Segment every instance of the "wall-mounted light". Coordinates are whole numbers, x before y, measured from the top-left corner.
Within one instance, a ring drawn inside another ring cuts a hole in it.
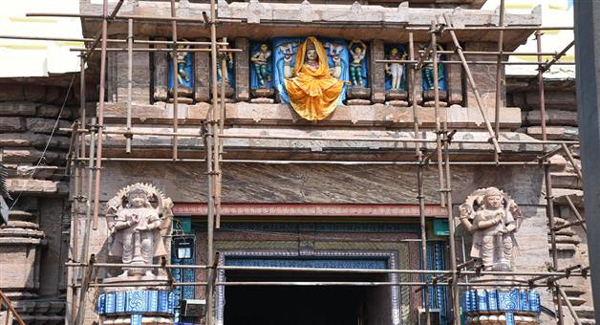
[[[175,240],[175,244],[176,254],[178,259],[192,259],[194,255],[194,242],[195,242],[194,238],[188,238],[179,238]]]

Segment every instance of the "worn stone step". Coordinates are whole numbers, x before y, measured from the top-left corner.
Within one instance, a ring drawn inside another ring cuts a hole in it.
[[[594,308],[589,306],[576,306],[578,307],[574,307],[574,309],[579,318],[584,318],[592,319],[595,317]]]
[[[588,290],[581,287],[565,287],[564,290],[568,297],[578,297],[586,293],[587,291]]]
[[[555,215],[554,220],[555,226],[561,226],[567,223],[568,221],[565,219],[560,217],[556,217]]]
[[[552,182],[552,187],[556,188],[582,189],[582,183],[579,179],[576,173],[572,172],[551,172]]]
[[[556,246],[557,251],[565,251],[572,252],[576,251],[577,248],[576,245],[572,244],[557,243]]]
[[[569,302],[574,306],[581,306],[587,303],[588,302],[587,299],[586,299],[579,297],[569,297]]]
[[[556,235],[572,236],[577,234],[576,233],[573,229],[569,228],[565,228],[556,232]]]
[[[581,318],[579,319],[582,325],[595,325],[596,323],[594,319]]]
[[[556,243],[563,243],[567,244],[569,243],[577,245],[577,244],[581,243],[581,238],[578,236],[577,235],[571,236],[557,235],[559,236],[556,236]]]
[[[574,205],[578,208],[583,208],[583,191],[579,189],[559,188],[553,188],[552,190],[555,204],[562,205],[568,205],[568,204],[564,196],[569,196]]]

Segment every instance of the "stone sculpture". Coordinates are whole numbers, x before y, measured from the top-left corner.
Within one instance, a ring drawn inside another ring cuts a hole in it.
[[[269,80],[270,81],[271,77],[268,70],[268,61],[271,55],[271,52],[267,44],[261,44],[260,50],[254,53],[250,59],[255,69],[258,80],[261,88],[266,88]]]
[[[177,67],[177,76],[179,85],[184,85],[190,82],[191,77],[190,76],[189,69],[187,66],[187,62],[191,56],[191,54],[185,50],[189,49],[189,46],[183,46],[181,45],[177,47],[177,54],[175,57],[171,51],[169,54],[171,59],[176,61]]]
[[[284,66],[285,88],[289,96],[291,105],[296,112],[303,118],[307,120],[322,120],[326,118],[334,111],[338,104],[340,96],[344,87],[344,82],[337,79],[340,76],[331,75],[330,72],[327,55],[323,46],[315,37],[308,37],[299,47],[296,56],[295,67],[291,67],[292,55],[286,55],[284,59]]]
[[[432,63],[427,63],[423,68],[423,90],[426,91],[434,90],[434,68]],[[442,62],[442,54],[438,52],[437,54],[438,66],[437,65],[438,73],[438,89],[442,91],[446,91],[446,71],[443,63]],[[444,50],[442,46],[438,44],[437,49],[439,52]]]
[[[162,237],[170,232],[172,217],[172,202],[153,186],[148,184],[137,183],[126,187],[108,202],[107,216],[114,216],[114,222],[109,226],[113,240],[110,249],[110,255],[121,257],[122,263],[130,266],[151,265],[154,257],[169,255]],[[144,274],[149,277],[154,275],[151,269],[143,269],[125,266],[120,277],[136,276]]]
[[[459,208],[459,219],[466,230],[473,234],[473,242],[470,256],[481,260],[485,270],[511,271],[514,253],[518,253],[518,246],[514,235],[520,225],[522,215],[518,205],[504,193],[495,187],[491,187],[474,191]]]
[[[404,72],[404,64],[400,63],[387,63],[385,66],[385,70],[387,75],[391,76],[391,90],[401,90],[401,86],[402,76]],[[386,57],[387,60],[402,60],[406,59],[406,53],[400,54],[400,50],[395,47],[390,49],[390,50]]]
[[[363,87],[363,62],[366,55],[366,51],[367,47],[365,43],[359,40],[353,40],[349,43],[349,47],[352,58],[352,61],[350,65],[350,74],[352,85],[356,86]]]

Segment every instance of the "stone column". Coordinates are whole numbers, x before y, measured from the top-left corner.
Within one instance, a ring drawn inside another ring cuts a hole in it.
[[[153,92],[153,97],[155,101],[159,101],[166,102],[168,95],[168,52],[154,52],[153,55],[154,70],[153,75],[153,83],[154,87]],[[163,49],[168,47],[164,44],[157,44],[153,47]],[[154,40],[166,41],[167,39],[163,37],[159,37]]]
[[[210,52],[194,52],[194,76],[195,80],[194,85],[194,98],[196,102],[208,102],[210,99]],[[198,39],[195,41],[208,41],[205,39]]]
[[[246,38],[236,38],[234,43],[235,48],[243,50],[241,52],[237,52],[234,54],[235,70],[235,77],[236,83],[235,88],[235,97],[237,101],[247,101],[250,99],[249,76],[249,50],[250,52],[249,40]]]
[[[485,107],[491,108],[495,107],[495,101],[496,83],[495,79],[496,73],[496,65],[469,65],[471,71],[474,79],[482,98],[482,105]],[[465,51],[497,51],[497,44],[492,42],[484,42],[474,43],[470,42],[465,44]],[[469,85],[467,85],[466,98],[466,107],[477,107],[476,98]],[[487,56],[470,55],[467,60],[482,61],[489,61],[491,57]],[[501,107],[505,107],[505,90],[503,90],[501,96]]]
[[[143,104],[148,104],[150,100],[150,69],[149,52],[133,52],[132,95],[132,102]],[[116,55],[116,102],[127,102],[128,77],[128,52],[118,52]],[[134,44],[134,47],[147,47],[147,44]],[[148,37],[135,37],[139,40],[148,40]],[[118,44],[119,47],[127,48],[126,43]],[[116,38],[126,39],[127,35],[121,35]]]
[[[383,60],[385,56],[384,51],[384,45],[382,40],[373,40],[370,45],[370,54],[369,71],[370,79],[371,95],[371,99],[373,103],[385,103],[385,73],[384,64],[380,63],[376,63],[376,60]]]
[[[462,105],[463,101],[463,97],[462,66],[455,64],[446,64],[445,66],[447,73],[447,100],[449,105],[457,104],[458,105]],[[457,54],[446,54],[445,57],[447,61],[461,61]],[[445,46],[445,49],[454,51],[456,48],[454,44],[449,44]]]

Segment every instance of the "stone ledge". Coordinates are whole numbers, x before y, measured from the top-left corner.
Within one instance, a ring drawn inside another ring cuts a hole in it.
[[[21,192],[24,194],[30,194],[34,195],[37,194],[41,195],[45,194],[68,195],[69,191],[69,187],[66,182],[45,180],[12,178],[7,180],[6,185],[9,192]]]
[[[226,105],[226,123],[249,125],[290,125],[318,127],[323,126],[360,126],[413,127],[414,119],[412,107],[396,107],[382,104],[366,105],[353,105],[339,106],[331,116],[323,121],[313,122],[302,120],[288,104],[260,104],[239,102]],[[450,128],[486,128],[479,110],[475,107],[467,107],[453,106],[448,108],[440,108],[440,114],[442,123],[448,115],[448,124]],[[132,109],[132,117],[139,122],[146,123],[161,123],[170,124],[173,116],[172,105],[158,104],[154,105],[134,105]],[[206,119],[210,107],[210,103],[199,103],[194,105],[178,105],[178,114],[182,124],[198,124],[200,120]],[[504,107],[502,111],[500,125],[504,129],[518,129],[521,124],[521,109],[514,107]],[[126,103],[107,103],[105,114],[107,122],[123,122],[127,113]],[[417,116],[422,127],[434,128],[435,124],[435,109],[431,107],[418,107]],[[486,114],[490,122],[494,123],[494,108],[486,108]]]

